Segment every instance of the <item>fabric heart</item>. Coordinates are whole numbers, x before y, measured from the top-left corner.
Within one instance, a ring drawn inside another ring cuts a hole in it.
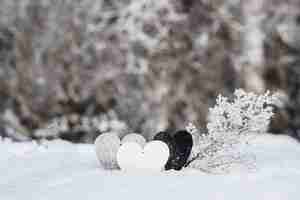
[[[186,164],[189,157],[190,156],[193,145],[193,139],[192,135],[188,132],[184,130],[180,130],[175,133],[173,137],[175,142],[178,155],[179,155],[182,167]]]
[[[180,130],[182,131],[178,131],[172,136],[166,132],[160,132],[156,135],[154,136],[154,140],[162,141],[166,143],[168,146],[170,150],[170,156],[165,166],[166,171],[167,170],[171,169],[180,170],[186,164],[192,149],[193,143],[192,135],[188,132],[184,130]]]
[[[117,161],[120,168],[125,171],[147,170],[148,171],[161,171],[164,167],[170,155],[168,145],[161,141],[153,141],[146,144],[143,149],[139,144],[132,142],[122,144],[118,151],[117,156]]]

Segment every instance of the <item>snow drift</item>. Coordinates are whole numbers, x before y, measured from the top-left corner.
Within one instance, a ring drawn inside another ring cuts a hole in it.
[[[22,199],[31,200],[70,199],[74,200],[91,199],[144,199],[185,199],[189,198],[226,200],[243,199],[250,200],[257,199],[288,200],[299,199],[300,192],[298,188],[300,181],[300,144],[290,138],[285,136],[261,135],[256,138],[249,147],[256,155],[257,168],[254,172],[235,171],[229,174],[221,175],[208,174],[192,169],[185,169],[181,171],[167,171],[160,173],[140,173],[104,170],[98,163],[93,145],[82,144],[76,145],[59,140],[51,141],[44,141],[41,145],[34,142],[20,143],[14,143],[8,140],[0,140],[0,200],[18,200]]]

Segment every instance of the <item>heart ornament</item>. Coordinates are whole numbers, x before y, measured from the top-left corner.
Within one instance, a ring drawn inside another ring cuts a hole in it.
[[[117,156],[117,161],[120,168],[124,171],[136,171],[140,170],[151,171],[162,171],[169,158],[170,153],[169,150],[168,145],[161,141],[153,141],[146,144],[143,149],[138,143],[133,142],[129,142],[122,144],[118,151]]]
[[[192,135],[188,132],[184,130],[181,130],[172,135],[166,132],[160,132],[156,135],[153,137],[154,141],[158,140],[159,141],[165,142],[168,146],[170,151],[170,155],[165,167],[166,170],[173,169],[177,170],[181,170],[184,166],[186,164],[191,152],[191,150],[193,146],[193,139]]]

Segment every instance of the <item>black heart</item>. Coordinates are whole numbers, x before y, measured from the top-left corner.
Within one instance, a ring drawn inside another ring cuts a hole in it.
[[[172,137],[169,133],[165,132],[160,132],[154,136],[154,140],[159,140],[165,142],[168,146],[170,151],[170,155],[165,167],[166,170],[173,169],[177,170],[181,170],[182,168],[186,163],[190,155],[193,144],[192,135],[188,132],[184,130],[180,130],[175,133]]]

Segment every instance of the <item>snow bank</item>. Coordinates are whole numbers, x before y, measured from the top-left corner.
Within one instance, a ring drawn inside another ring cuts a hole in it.
[[[287,200],[299,199],[300,193],[298,187],[300,183],[300,145],[292,139],[285,136],[264,135],[257,138],[250,147],[257,155],[257,171],[249,173],[239,172],[226,175],[213,175],[190,169],[178,172],[172,171],[153,174],[124,173],[120,171],[105,171],[99,165],[92,145],[74,145],[60,140],[49,142],[44,142],[40,145],[33,143],[13,143],[8,140],[0,141],[0,200],[18,200],[22,199],[31,200],[70,199],[74,200],[91,199],[133,199],[173,199],[184,199],[193,198],[208,200],[258,199]]]

